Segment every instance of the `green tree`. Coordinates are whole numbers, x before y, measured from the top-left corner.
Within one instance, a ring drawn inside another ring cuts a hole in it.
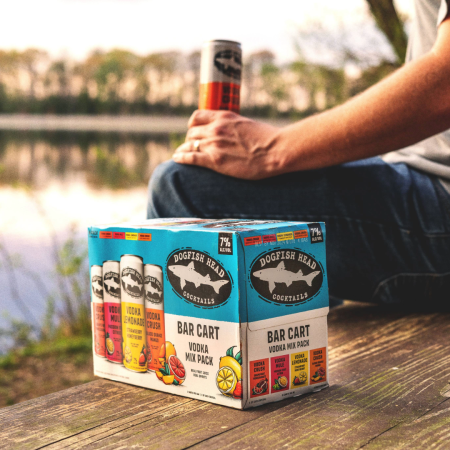
[[[15,50],[8,51],[0,50],[0,79],[6,87],[7,85],[16,95],[20,90],[19,78],[20,64],[20,53]]]
[[[67,97],[70,92],[70,86],[72,78],[72,74],[69,68],[69,63],[65,60],[57,60],[52,62],[46,74],[45,80],[47,86],[54,84],[56,85],[56,89],[57,95],[63,97]]]
[[[25,50],[19,54],[19,60],[21,68],[25,70],[29,78],[29,90],[28,94],[30,98],[35,98],[35,93],[36,84],[39,79],[41,73],[39,69],[40,65],[48,58],[48,54],[45,51],[33,48],[30,48]]]
[[[169,82],[171,77],[176,73],[180,66],[181,54],[176,51],[170,51],[168,52],[159,52],[150,54],[144,57],[142,61],[146,69],[147,73],[154,71],[156,74],[156,85],[153,89],[162,92],[165,83]],[[178,92],[171,92],[167,97],[159,100],[170,103],[172,99],[176,99],[178,96]]]
[[[133,53],[129,51],[118,49],[113,50],[104,54],[100,60],[100,62],[94,74],[94,78],[97,84],[99,96],[104,99],[113,100],[117,100],[121,97],[123,84],[125,80],[133,74],[136,66],[139,62],[139,58]]]
[[[393,0],[366,0],[369,6],[371,12],[379,29],[381,30],[391,45],[397,58],[397,63],[402,64],[405,60],[407,45],[407,37],[404,28],[404,23],[397,12]]]
[[[286,85],[285,84],[282,77],[282,72],[280,68],[273,63],[264,63],[261,68],[260,75],[262,79],[264,92],[265,91],[270,99],[271,107],[272,111],[271,113],[274,117],[280,109],[280,102],[286,99],[287,97]]]

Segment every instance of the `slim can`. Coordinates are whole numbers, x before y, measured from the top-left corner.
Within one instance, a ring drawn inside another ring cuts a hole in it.
[[[222,110],[228,110],[239,113],[240,109],[240,95],[241,79],[242,57],[241,44],[237,42],[224,40],[212,40],[203,44],[201,55],[200,82],[199,109]]]
[[[147,372],[147,354],[146,345],[145,326],[143,270],[143,261],[141,257],[134,255],[122,255],[120,262],[121,288],[121,305],[122,327],[123,349],[123,364],[127,369],[138,372]]]
[[[165,358],[165,337],[164,306],[163,283],[163,272],[160,266],[149,264],[145,264],[144,269],[145,308],[146,329],[148,356],[148,371],[154,371],[164,367],[161,358]]]
[[[91,268],[91,292],[92,304],[93,326],[93,341],[94,351],[96,355],[105,358],[105,326],[104,313],[103,290],[102,270],[102,266],[94,265]]]
[[[110,361],[116,363],[122,363],[123,359],[122,346],[121,302],[120,273],[120,265],[119,261],[114,261],[110,260],[103,263],[103,276],[104,298],[105,324],[105,328],[106,358]]]

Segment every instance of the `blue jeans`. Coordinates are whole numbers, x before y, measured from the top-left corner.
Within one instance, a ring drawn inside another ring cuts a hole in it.
[[[387,164],[378,157],[312,171],[290,173],[258,181],[246,181],[225,176],[204,168],[177,164],[171,161],[161,164],[155,171],[149,183],[148,217],[252,218],[257,219],[279,219],[301,221],[325,221],[327,233],[327,261],[330,296],[332,300],[345,299],[429,309],[450,309],[450,196],[436,178],[411,168],[404,164]]]

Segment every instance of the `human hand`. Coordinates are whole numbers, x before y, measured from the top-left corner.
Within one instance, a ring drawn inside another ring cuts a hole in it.
[[[232,177],[251,180],[263,179],[283,172],[281,154],[276,145],[280,132],[278,128],[246,118],[232,112],[225,111],[197,110],[192,115],[188,124],[189,128],[185,143],[180,146],[173,155],[173,160],[178,163],[202,166]]]

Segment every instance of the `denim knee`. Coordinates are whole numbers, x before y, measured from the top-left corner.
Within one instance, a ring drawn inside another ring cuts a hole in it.
[[[170,217],[191,217],[196,215],[184,194],[186,187],[182,180],[192,176],[189,172],[196,170],[189,166],[176,163],[171,160],[159,165],[154,171],[150,179],[148,189],[148,201],[147,218]]]

